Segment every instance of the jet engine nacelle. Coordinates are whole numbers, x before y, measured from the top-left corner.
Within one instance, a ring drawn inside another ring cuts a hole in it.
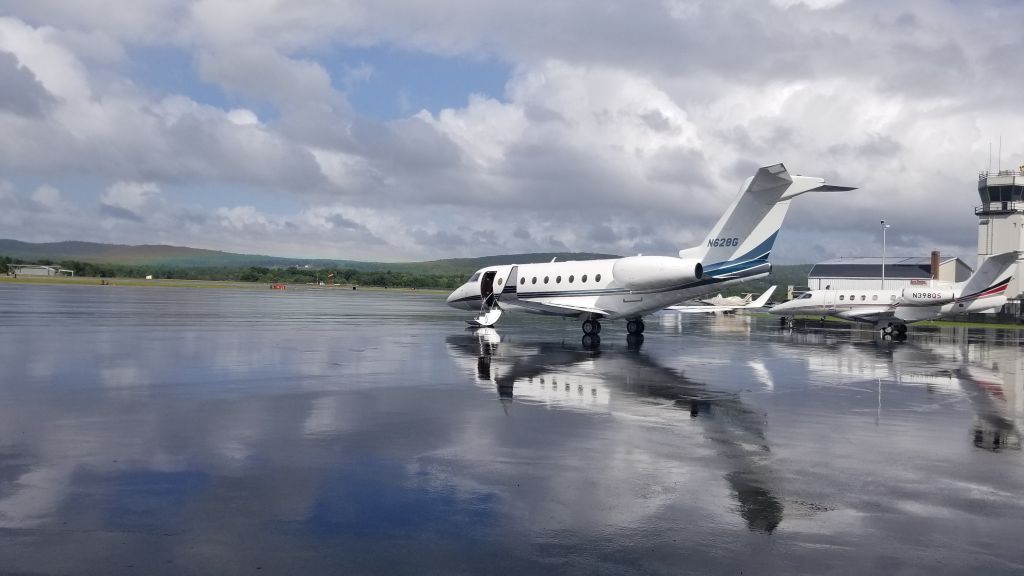
[[[661,256],[635,256],[618,259],[613,266],[613,275],[617,282],[630,289],[649,289],[679,285],[699,279],[703,276],[703,267],[699,260]]]
[[[903,304],[912,305],[939,305],[951,302],[956,299],[953,289],[949,287],[908,286],[903,289],[901,299]]]

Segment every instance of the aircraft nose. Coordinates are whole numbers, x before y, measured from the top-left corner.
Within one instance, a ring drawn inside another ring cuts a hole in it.
[[[464,286],[461,286],[455,290],[448,296],[446,301],[449,306],[457,308],[460,308],[460,304],[456,302],[461,298],[462,291],[463,293]]]

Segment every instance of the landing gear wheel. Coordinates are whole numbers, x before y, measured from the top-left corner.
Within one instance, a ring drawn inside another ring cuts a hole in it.
[[[901,335],[905,335],[906,334],[908,329],[906,325],[904,324],[899,324],[895,326],[896,331]]]
[[[593,322],[596,327],[595,335],[596,334],[600,334],[602,330],[602,326],[600,322],[597,320],[593,320]]]
[[[631,333],[627,335],[626,341],[628,349],[633,350],[639,349],[639,347],[643,344],[644,340],[643,334],[639,333]]]
[[[894,328],[892,324],[887,325],[881,328],[881,333],[883,337],[891,337],[894,332]]]
[[[582,325],[582,330],[585,335],[593,335],[599,333],[599,325],[596,321],[590,320],[585,320]]]
[[[637,335],[643,333],[643,326],[641,321],[637,320],[628,320],[626,328],[629,335]]]
[[[595,334],[584,334],[582,338],[582,346],[586,349],[592,349],[597,348],[600,344],[601,340],[599,336]]]
[[[637,321],[639,324],[640,335],[641,333],[642,335],[645,331],[645,324],[642,318],[638,318]]]

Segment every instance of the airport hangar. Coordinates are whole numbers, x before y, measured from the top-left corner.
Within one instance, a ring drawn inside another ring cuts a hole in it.
[[[886,257],[884,263],[884,289],[899,290],[907,286],[933,279],[944,282],[960,282],[969,278],[973,271],[967,263],[956,257],[941,257],[935,251],[931,257]],[[842,257],[825,261],[814,265],[808,275],[808,287],[812,290],[875,290],[883,288],[882,279],[882,257]]]
[[[36,276],[74,276],[74,271],[60,268],[55,266],[28,264],[10,264],[8,267],[8,275]]]
[[[1015,170],[984,171],[979,173],[977,186],[981,204],[973,209],[978,218],[977,267],[990,256],[1014,250],[1024,253],[1024,164]],[[932,278],[945,282],[958,282],[968,279],[972,269],[959,258],[939,257],[934,251],[931,258],[885,258],[885,289],[897,289]],[[815,265],[809,274],[808,285],[810,289],[881,289],[881,257],[859,257],[855,258],[838,258]],[[1006,293],[1009,301],[1003,312],[1017,316],[1024,316],[1024,258],[1017,260],[1016,269]]]

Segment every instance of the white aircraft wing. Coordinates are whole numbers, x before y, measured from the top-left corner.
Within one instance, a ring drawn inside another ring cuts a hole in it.
[[[839,318],[847,320],[870,323],[877,323],[881,321],[890,320],[895,317],[895,308],[888,306],[878,306],[876,307],[862,307],[855,310],[848,310],[832,313],[829,315]]]
[[[741,305],[730,305],[726,306],[718,305],[676,305],[666,308],[670,310],[683,313],[705,313],[730,311],[747,308],[752,309],[763,308],[772,294],[777,287],[773,285],[764,293],[755,300],[747,304]]]
[[[544,300],[538,302],[547,307],[557,308],[591,314],[603,317],[609,315],[609,311],[591,307],[583,306],[575,304],[570,304],[560,301],[542,301]]]
[[[772,285],[760,296],[754,300],[744,307],[747,308],[760,308],[764,307],[775,290],[778,286]]]
[[[682,313],[705,313],[731,311],[739,308],[743,308],[743,306],[726,306],[704,305],[674,305],[665,309]]]

